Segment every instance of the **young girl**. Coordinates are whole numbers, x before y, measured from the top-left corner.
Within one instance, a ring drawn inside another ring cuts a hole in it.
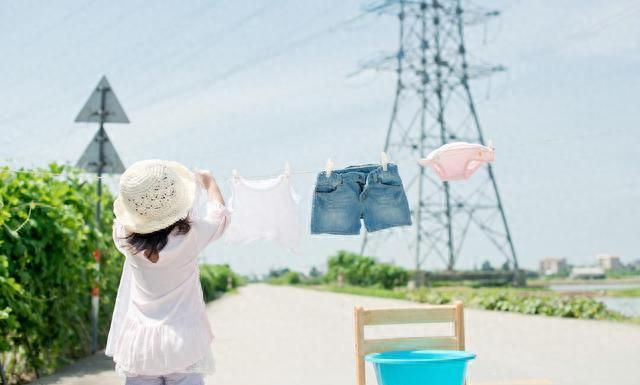
[[[209,243],[221,236],[229,221],[229,214],[224,205],[224,200],[214,179],[208,171],[190,171],[182,165],[174,162],[157,160],[144,160],[131,165],[121,177],[118,197],[114,203],[113,239],[118,250],[126,256],[105,351],[106,356],[113,357],[117,373],[126,378],[125,384],[203,385],[203,375],[214,372],[211,347],[213,334],[206,314],[199,274],[197,256]]]

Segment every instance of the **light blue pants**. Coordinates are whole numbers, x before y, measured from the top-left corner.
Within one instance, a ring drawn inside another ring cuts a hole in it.
[[[143,375],[130,377],[126,377],[125,385],[204,385],[203,375],[200,373],[174,373],[166,375],[159,376],[147,375]]]

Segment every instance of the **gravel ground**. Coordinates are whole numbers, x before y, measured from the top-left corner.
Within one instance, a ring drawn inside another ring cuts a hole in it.
[[[358,305],[371,308],[412,305],[403,301],[321,292],[304,289],[263,285],[251,285],[208,305],[208,310],[216,338],[214,342],[218,372],[205,380],[208,385],[355,385],[355,372],[353,346],[353,306]],[[640,326],[600,321],[587,321],[474,310],[466,310],[467,350],[477,353],[478,357],[469,367],[469,382],[474,385],[640,385]],[[41,379],[37,384],[77,384],[120,385],[123,381],[114,374],[112,364],[103,354],[97,354],[62,370],[55,375]],[[442,325],[378,327],[367,332],[367,336],[395,336],[442,332]],[[377,382],[369,366],[367,372],[369,385]]]

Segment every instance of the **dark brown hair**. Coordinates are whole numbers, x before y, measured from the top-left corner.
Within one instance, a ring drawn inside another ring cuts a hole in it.
[[[131,251],[136,254],[143,251],[145,257],[155,264],[158,261],[159,253],[167,244],[169,234],[175,229],[177,230],[176,234],[181,235],[188,233],[191,228],[191,224],[188,218],[184,218],[179,220],[168,227],[147,234],[132,233],[125,237],[126,240]]]

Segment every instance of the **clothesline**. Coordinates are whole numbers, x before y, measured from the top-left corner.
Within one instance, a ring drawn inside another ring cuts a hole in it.
[[[584,138],[589,138],[598,137],[603,135],[619,134],[630,131],[619,128],[618,129],[610,130],[589,134],[575,135],[568,138],[547,138],[535,141],[520,142],[508,146],[513,149],[527,148],[530,149],[536,147],[533,145],[542,145],[564,143],[578,140]],[[26,173],[47,175],[54,176],[61,176],[70,175],[67,173],[54,173],[46,171],[34,170],[10,170],[3,170],[12,173]],[[280,175],[283,172],[275,172],[268,175],[242,176],[249,179],[273,177]],[[312,171],[303,171],[291,172],[291,175],[313,174],[319,172],[317,169]],[[113,177],[109,174],[106,174],[99,177],[96,174],[95,178],[106,179]],[[352,162],[349,164],[355,164],[358,162]],[[230,181],[231,177],[225,179]]]
[[[325,168],[326,176],[320,176],[314,192],[310,228],[311,234],[359,235],[363,223],[368,232],[399,226],[408,226],[412,223],[409,205],[396,164],[390,163],[387,154],[382,152],[380,163],[362,164],[348,167],[342,183],[346,187],[327,186],[328,175],[334,172],[334,162],[328,158]],[[293,190],[289,176],[317,173],[317,170],[292,172],[288,161],[277,175],[276,186],[283,185],[287,188],[276,188],[269,182],[269,188],[265,189],[249,184],[234,185],[228,207],[233,212],[239,213],[240,223],[233,221],[226,237],[240,243],[256,239],[274,240],[292,251],[298,251],[300,241],[298,206],[301,197]],[[466,180],[482,165],[494,160],[494,148],[462,142],[444,145],[419,161],[421,166],[431,166],[442,180]],[[16,233],[29,222],[34,205],[31,201],[26,219],[15,230],[5,226],[11,233]],[[164,176],[158,180],[174,179],[164,183],[176,184],[177,174],[173,171],[176,176]],[[43,170],[34,171],[54,175],[74,175],[74,173],[56,173]],[[254,177],[261,182],[272,176],[272,174]],[[8,170],[4,172],[27,173],[30,170]],[[239,177],[237,170],[232,169],[232,180]],[[370,188],[375,188],[376,194],[364,194]],[[352,210],[362,204],[364,210]],[[166,166],[163,172],[168,173],[170,166]],[[340,205],[334,200],[339,196]],[[237,202],[236,196],[243,196]],[[271,204],[264,205],[265,200]]]
[[[0,173],[5,172],[16,174],[23,174],[46,175],[56,177],[67,176],[72,174],[70,173],[57,173],[41,170],[19,170],[9,169],[1,170],[0,168]],[[247,176],[241,175],[244,178],[252,179],[256,179],[274,177],[278,176],[284,173],[284,170],[279,172],[274,172],[270,174],[256,175]],[[290,172],[290,175],[295,175],[316,174],[320,171],[317,170],[301,171]],[[110,174],[104,174],[100,176],[95,175],[94,177],[97,179],[108,179],[114,176]],[[230,176],[224,179],[226,180],[230,180],[234,177]],[[79,175],[86,175],[90,173],[82,173]]]
[[[0,173],[5,172],[16,174],[48,175],[54,177],[58,177],[72,175],[71,173],[57,173],[41,170],[15,170],[9,169],[1,170],[0,168]],[[247,179],[253,179],[272,178],[284,174],[284,170],[273,172],[268,174],[254,175],[246,176],[242,174],[238,174],[238,176]],[[315,170],[297,171],[291,171],[288,175],[300,175],[317,174],[325,169],[323,168],[319,168]],[[104,174],[100,176],[94,175],[94,179],[105,179],[112,178],[113,174]],[[229,181],[233,180],[233,176],[229,176],[224,178],[225,181]],[[87,175],[91,173],[84,172],[78,175]],[[356,163],[348,163],[351,164],[358,164]]]
[[[29,205],[29,209],[27,217],[16,229],[12,229],[5,224],[4,227],[11,232],[17,232],[31,219],[32,209],[38,207],[45,207],[49,208],[52,207],[40,202],[32,201],[24,202],[14,207]],[[19,170],[5,169],[0,171],[0,173],[5,172],[15,174],[48,175],[54,177],[59,177],[71,175],[71,173],[58,173],[42,170]],[[276,177],[285,173],[285,169],[280,171],[269,174],[246,176],[241,176],[246,179],[259,179]],[[316,174],[322,170],[310,170],[308,171],[290,171],[288,175],[301,175]],[[112,177],[112,175],[107,174],[100,176],[93,176],[97,179],[104,179]],[[234,178],[232,176],[223,180],[230,181]],[[79,175],[87,175],[87,173],[82,173]]]
[[[7,172],[17,174],[34,174],[54,176],[55,177],[71,175],[71,173],[58,173],[42,170],[24,170],[6,169],[4,170],[0,169],[0,172]],[[284,168],[280,171],[275,171],[269,174],[253,175],[244,175],[240,173],[237,175],[246,179],[256,179],[276,177],[285,173]],[[298,175],[317,174],[325,169],[323,168],[319,168],[314,170],[294,171],[289,172],[289,175]],[[97,179],[106,179],[113,176],[110,174],[105,174],[98,177],[97,175],[93,176]],[[229,181],[233,179],[233,175],[223,179]],[[86,175],[90,173],[84,172],[79,175]],[[352,162],[351,164],[359,164],[356,162]]]
[[[250,179],[256,179],[269,178],[276,177],[283,174],[284,170],[279,172],[275,172],[271,174],[264,175],[258,175],[250,176],[238,175],[243,178]],[[316,170],[312,170],[314,171],[304,171],[290,172],[289,175],[299,175],[312,174],[316,174],[320,171]],[[224,179],[228,181],[233,179],[233,176]]]

